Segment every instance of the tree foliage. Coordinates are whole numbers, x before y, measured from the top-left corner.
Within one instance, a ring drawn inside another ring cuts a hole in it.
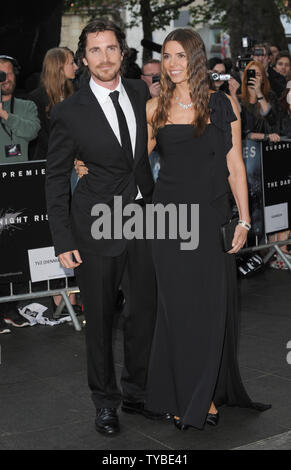
[[[65,0],[65,10],[68,11],[87,14],[92,18],[109,15],[116,19],[116,11],[120,12],[122,8],[127,8],[130,13],[130,20],[126,23],[122,25],[126,28],[131,28],[135,26],[142,25],[143,33],[143,38],[152,42],[152,35],[155,30],[161,29],[163,30],[170,25],[172,20],[179,18],[180,8],[193,4],[193,0],[119,0],[79,0],[73,1]],[[143,61],[151,57],[152,51],[144,49]],[[120,14],[119,23],[123,22]]]
[[[229,32],[232,56],[235,57],[241,53],[241,41],[242,37],[247,36],[251,39],[257,42],[270,42],[279,45],[283,50],[288,48],[283,26],[280,19],[280,15],[284,15],[288,18],[291,18],[291,10],[288,2],[284,0],[204,0],[202,4],[191,8],[193,19],[192,25],[195,27],[199,23],[206,23],[219,24],[222,29]]]
[[[279,15],[284,15],[291,20],[291,1],[285,0],[205,0],[201,3],[191,0],[77,0],[73,1],[65,0],[66,11],[72,11],[87,14],[92,18],[100,16],[109,15],[123,27],[128,28],[141,25],[143,32],[143,38],[152,41],[152,35],[155,30],[164,29],[171,24],[171,21],[178,18],[181,8],[188,6],[192,17],[191,23],[193,28],[202,23],[220,24],[218,25],[230,34],[232,56],[240,54],[241,44],[241,37],[247,36],[258,41],[270,41],[279,45],[283,49],[288,47]],[[125,7],[130,13],[130,20],[122,25],[122,11]],[[151,57],[151,51],[144,50],[143,60]]]
[[[131,14],[131,19],[125,26],[129,28],[139,25],[144,14],[146,15],[150,21],[152,30],[163,29],[170,24],[171,20],[178,18],[180,10],[183,6],[187,6],[193,4],[193,0],[118,0],[65,0],[65,11],[79,13],[88,15],[93,18],[99,15],[105,15],[110,14],[118,9],[125,8],[129,10]]]
[[[216,23],[227,29],[228,28],[229,18],[228,14],[230,8],[234,2],[231,0],[204,0],[202,4],[192,6],[190,10],[192,14],[192,23],[194,26],[200,23],[207,23],[211,20],[211,23]],[[284,0],[272,0],[272,2],[277,9],[280,15],[285,15],[288,20],[291,21],[291,2]],[[243,3],[248,3],[241,0],[240,4],[243,9]],[[261,0],[262,8],[264,0]]]

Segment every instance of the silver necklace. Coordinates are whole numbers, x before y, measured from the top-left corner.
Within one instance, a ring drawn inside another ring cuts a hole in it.
[[[177,104],[183,109],[186,110],[192,107],[193,106],[193,102],[186,104],[184,104],[179,101],[178,102],[178,97],[176,97]]]

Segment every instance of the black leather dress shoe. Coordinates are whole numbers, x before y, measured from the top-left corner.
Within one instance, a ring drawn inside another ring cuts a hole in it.
[[[173,421],[175,426],[180,430],[186,430],[190,427],[188,425],[184,424],[181,418],[175,418],[174,416]]]
[[[156,413],[146,409],[143,402],[135,402],[123,401],[122,404],[121,409],[125,412],[131,414],[140,414],[149,419],[156,420],[171,420],[173,416],[169,413]]]
[[[210,425],[214,426],[218,425],[219,419],[219,413],[218,410],[216,414],[212,413],[209,413],[207,414],[206,423]]]
[[[105,435],[110,436],[116,435],[120,431],[119,424],[118,416],[117,416],[115,408],[102,408],[98,409],[97,408],[95,423],[96,430],[101,433]]]

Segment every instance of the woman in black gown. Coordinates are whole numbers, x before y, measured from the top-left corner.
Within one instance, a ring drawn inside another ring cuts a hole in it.
[[[188,425],[203,429],[205,422],[215,425],[219,422],[217,407],[223,404],[251,407],[263,411],[271,406],[252,402],[247,394],[241,381],[237,360],[238,320],[237,315],[235,253],[245,244],[250,221],[246,177],[241,148],[241,130],[240,117],[235,102],[221,91],[210,92],[204,45],[199,35],[190,29],[177,29],[168,35],[163,45],[162,54],[161,95],[148,102],[147,111],[149,134],[149,154],[157,143],[161,158],[161,167],[152,202],[165,204],[199,204],[199,244],[197,249],[185,251],[180,250],[180,239],[153,240],[153,255],[157,278],[158,296],[158,316],[149,371],[147,408],[159,412],[171,412],[174,416],[174,423],[180,429],[186,429]],[[220,226],[228,220],[230,215],[229,196],[230,188],[238,207],[240,221],[236,228],[233,240],[233,248],[227,253],[223,252],[220,237]]]

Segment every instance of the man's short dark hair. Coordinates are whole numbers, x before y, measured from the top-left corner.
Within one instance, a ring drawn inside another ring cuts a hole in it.
[[[291,56],[289,52],[290,51],[281,51],[281,53],[280,51],[276,57],[275,61],[275,65],[274,65],[275,67],[277,63],[281,58],[285,58],[285,57],[289,59],[290,64],[291,66]]]
[[[83,64],[82,60],[85,56],[86,45],[87,41],[87,37],[89,33],[95,33],[100,32],[111,31],[114,33],[119,44],[121,53],[125,56],[128,54],[128,47],[126,42],[126,38],[125,34],[118,25],[109,20],[105,18],[106,19],[95,19],[89,22],[83,29],[79,38],[78,47],[76,54],[76,58],[79,66]]]
[[[278,51],[281,51],[281,49],[279,45],[278,44],[270,43],[270,47],[276,47]]]
[[[157,59],[149,59],[145,61],[142,65],[142,69],[141,70],[143,75],[144,73],[144,68],[146,65],[153,64],[160,64],[161,66],[161,61]]]

